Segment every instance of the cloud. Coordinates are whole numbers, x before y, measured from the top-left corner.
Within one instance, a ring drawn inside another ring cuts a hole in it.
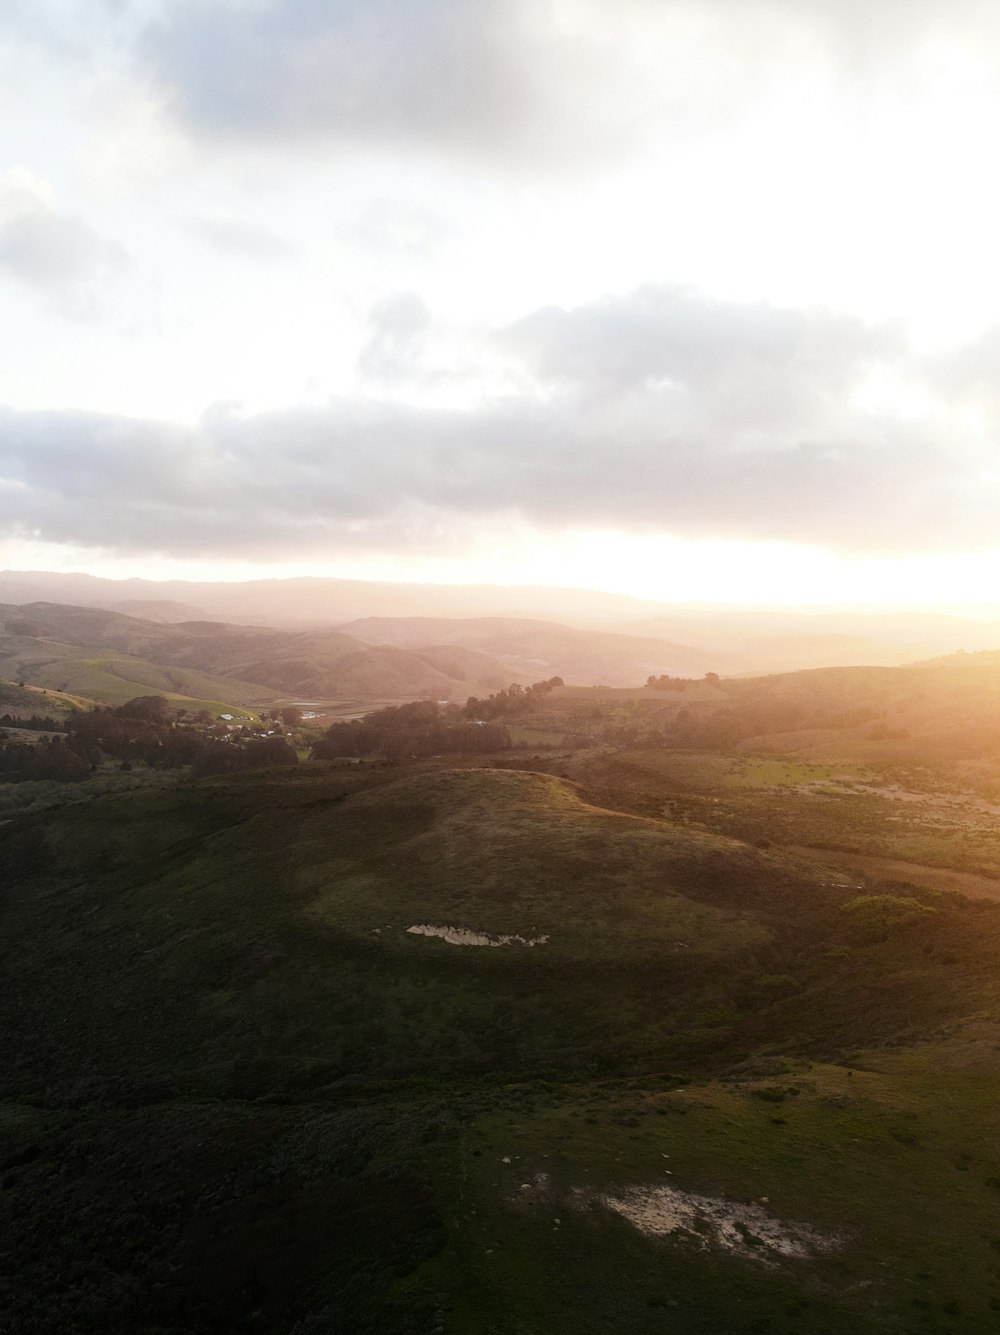
[[[794,363],[826,384],[856,372],[860,363],[899,352],[899,337],[892,329],[875,329],[856,318],[827,312],[784,309],[765,303],[723,302],[677,286],[648,284],[623,297],[610,297],[569,310],[554,306],[544,307],[510,326],[502,336],[541,380],[618,389],[666,379],[709,388],[736,371],[752,375]]]
[[[908,375],[902,338],[893,326],[872,326],[856,318],[823,310],[793,310],[762,303],[723,302],[674,286],[646,285],[625,296],[611,297],[572,309],[545,307],[510,326],[498,336],[501,344],[517,354],[544,392],[564,400],[563,413],[577,416],[584,431],[599,424],[609,435],[660,439],[675,456],[697,447],[722,460],[733,454],[761,451],[760,469],[768,470],[770,457],[789,451],[785,463],[793,469],[796,450],[817,457],[848,444],[852,450],[878,440],[884,424],[857,406],[872,376],[888,369],[891,378]]]
[[[192,215],[182,220],[182,226],[191,234],[215,251],[235,257],[268,262],[285,260],[295,256],[296,247],[289,241],[266,228],[234,219],[213,216]]]
[[[557,51],[535,52],[538,39],[527,0],[448,0],[429,5],[416,0],[268,0],[249,7],[234,0],[171,4],[160,23],[150,27],[141,46],[147,67],[166,94],[171,111],[193,133],[214,138],[283,143],[336,141],[407,146],[431,141],[457,148],[486,147],[498,153],[526,146],[530,130],[542,147],[549,137],[544,113],[559,96],[559,71],[548,61]],[[572,64],[572,42],[559,44]]]
[[[835,315],[711,301],[673,289],[647,289],[571,311],[540,310],[504,333],[510,345],[525,348],[526,372],[545,376],[545,382],[477,409],[461,411],[343,399],[321,408],[244,416],[222,404],[192,428],[75,412],[0,414],[0,532],[135,554],[145,552],[234,559],[286,559],[376,548],[432,555],[513,516],[550,531],[606,527],[689,536],[798,541],[854,552],[890,554],[995,545],[998,480],[991,474],[992,437],[955,431],[954,404],[934,390],[933,367],[912,357],[892,333]],[[400,295],[375,313],[385,348],[419,335],[430,316],[418,298]],[[907,416],[902,388],[920,374],[931,406],[918,417]],[[970,348],[964,364],[977,384],[988,348]],[[952,396],[962,393],[954,365],[938,368]],[[622,349],[610,375],[593,381],[616,342]],[[885,405],[886,385],[900,390],[902,406]],[[869,403],[874,369],[883,399]]]
[[[99,233],[84,220],[55,210],[50,204],[44,185],[28,173],[8,173],[0,182],[0,271],[47,297],[65,313],[79,316],[95,313],[102,303],[105,287],[128,267],[128,253],[120,243]]]
[[[392,293],[375,305],[370,317],[370,334],[359,356],[358,363],[359,369],[365,376],[390,381],[400,379],[414,369],[424,336],[429,329],[432,321],[431,312],[421,297],[413,292]]]
[[[836,78],[861,90],[923,54],[943,33],[981,56],[1000,35],[1000,19],[987,0],[889,0],[878,6],[866,0],[620,0],[610,21],[606,0],[566,0],[560,6],[517,0],[258,0],[172,0],[139,40],[140,64],[161,92],[170,115],[196,140],[278,147],[328,145],[397,151],[428,150],[518,169],[556,171],[627,156],[679,134],[734,121],[768,99],[784,80]]]

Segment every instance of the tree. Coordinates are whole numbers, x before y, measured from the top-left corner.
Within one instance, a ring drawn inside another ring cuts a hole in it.
[[[289,706],[281,709],[280,713],[283,723],[288,727],[294,727],[300,725],[303,717],[301,709],[296,706]]]
[[[119,717],[140,720],[158,724],[166,724],[171,719],[171,707],[169,702],[165,697],[157,695],[150,695],[137,697],[120,706],[116,711]]]

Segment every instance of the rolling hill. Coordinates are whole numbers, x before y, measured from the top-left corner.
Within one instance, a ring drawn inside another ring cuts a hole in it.
[[[412,647],[422,644],[457,645],[483,652],[502,661],[520,677],[535,681],[557,675],[580,685],[634,686],[653,673],[700,677],[707,671],[726,671],[728,661],[724,653],[713,654],[682,644],[655,639],[573,628],[553,622],[512,618],[389,618],[367,617],[342,626],[341,630],[372,642]]]
[[[318,631],[368,618],[444,620],[492,618],[557,622],[574,628],[682,645],[718,672],[747,675],[836,665],[893,665],[953,652],[990,650],[1000,644],[1000,615],[996,607],[970,607],[964,615],[880,608],[847,611],[808,606],[789,610],[719,605],[673,604],[590,590],[522,586],[398,584],[344,579],[300,578],[223,583],[103,579],[88,575],[5,570],[0,573],[0,602],[12,604],[43,602],[105,608],[155,621],[213,620],[237,625]]]
[[[113,580],[88,575],[38,571],[0,570],[0,601],[14,603],[43,601],[88,606],[116,606],[123,601],[163,600],[196,606],[211,618],[238,623],[271,624],[302,629],[323,627],[369,615],[455,617],[484,615],[555,618],[593,626],[610,620],[651,616],[666,610],[663,603],[593,590],[536,586],[440,585],[310,577],[217,583],[189,581]]]
[[[172,699],[234,704],[265,703],[278,697],[404,699],[423,694],[443,699],[464,699],[475,690],[494,689],[510,683],[510,669],[491,656],[457,646],[425,647],[412,651],[385,645],[371,645],[338,631],[292,632],[203,621],[175,623],[153,622],[99,609],[38,603],[21,606],[0,606],[0,676],[80,694],[103,703],[120,703],[138,694],[163,693]]]
[[[957,896],[860,888],[812,862],[673,819],[614,809],[553,774],[427,765],[389,771],[270,773],[87,798],[0,826],[4,1100],[0,1106],[1,1205],[11,1222],[0,1242],[5,1327],[14,1335],[140,1331],[477,1335],[699,1332],[903,1332],[928,1326],[968,1335],[991,1327],[999,1124],[991,1079],[1000,956],[1000,910]],[[646,776],[662,803],[666,776]]]
[[[726,651],[741,664],[739,672],[761,674],[817,667],[856,666],[893,666],[959,650],[984,650],[1000,644],[1000,628],[995,615],[979,618],[887,608],[855,612],[806,608],[790,611],[759,609],[714,608],[697,610],[677,609],[669,614],[615,625],[611,629],[629,634],[677,639],[706,650]]]
[[[620,744],[625,740],[672,748],[762,751],[827,759],[931,764],[987,761],[1000,752],[1000,664],[971,654],[939,666],[821,668],[754,678],[724,678],[717,682],[674,683],[674,689],[592,690],[564,686],[532,702],[529,712],[517,715],[521,729],[587,734],[594,740]]]

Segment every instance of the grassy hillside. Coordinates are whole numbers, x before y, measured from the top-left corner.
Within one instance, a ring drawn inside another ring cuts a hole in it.
[[[252,683],[212,675],[189,669],[159,666],[144,660],[109,651],[80,656],[71,647],[49,645],[35,658],[23,647],[12,655],[0,658],[0,669],[48,690],[67,693],[103,704],[121,704],[139,695],[159,693],[179,705],[194,709],[208,707],[216,713],[226,708],[275,699],[275,693]]]
[[[752,678],[724,678],[719,681],[675,681],[670,689],[557,690],[536,702],[519,723],[544,731],[563,730],[595,741],[629,745],[646,744],[691,750],[716,749],[799,756],[820,762],[841,760],[864,764],[970,764],[989,761],[1000,749],[1000,664],[969,662],[980,656],[970,655],[959,664],[940,666],[826,668]]]
[[[20,716],[29,717],[33,715],[62,717],[73,710],[87,707],[90,702],[82,697],[40,687],[24,685],[0,679],[0,713],[10,713],[16,717]]]
[[[614,625],[613,629],[635,635],[663,637],[710,649],[726,649],[744,662],[744,669],[758,673],[803,669],[809,667],[860,665],[897,665],[940,654],[991,649],[1000,643],[1000,626],[994,620],[876,607],[864,612],[847,612],[805,607],[781,611],[756,608],[722,608],[708,606],[700,609],[678,608],[666,615]]]
[[[509,669],[487,655],[458,647],[426,647],[413,651],[382,645],[373,646],[336,631],[296,633],[208,621],[169,623],[148,621],[100,609],[39,603],[0,608],[0,673],[37,684],[70,690],[104,702],[122,700],[116,678],[167,694],[241,703],[285,697],[407,699],[420,694],[443,699],[464,699],[476,689],[494,689],[510,681]]]
[[[418,615],[433,617],[504,616],[567,619],[591,624],[663,612],[663,604],[595,590],[536,586],[440,585],[309,577],[217,583],[186,581],[114,580],[81,574],[10,570],[0,572],[0,599],[14,604],[40,601],[101,607],[125,599],[170,599],[203,607],[210,616],[234,622],[322,627],[372,615],[399,617]]]
[[[368,641],[411,647],[423,644],[456,645],[478,650],[502,661],[519,679],[538,680],[557,675],[579,685],[629,686],[643,682],[650,674],[668,673],[700,676],[709,670],[726,671],[735,664],[723,650],[712,652],[669,641],[591,630],[582,630],[548,621],[494,617],[455,619],[411,617],[391,618],[367,617],[342,627],[348,632]]]
[[[520,1332],[806,1331],[982,1331],[996,1322],[997,1111],[991,1085],[1000,983],[1000,908],[975,898],[839,875],[783,838],[759,848],[801,786],[835,781],[769,760],[603,751],[563,759],[581,785],[550,773],[430,764],[230,777],[89,798],[83,784],[66,805],[0,825],[0,945],[5,963],[2,1061],[0,1277],[6,1335],[235,1331],[516,1335]],[[844,826],[878,796],[858,790]]]
[[[265,703],[278,697],[329,700],[434,698],[459,702],[500,689],[512,681],[524,684],[557,675],[578,686],[639,689],[648,676],[689,678],[684,690],[651,692],[637,698],[632,722],[687,744],[732,746],[752,738],[781,751],[794,744],[823,757],[831,744],[852,747],[859,760],[887,753],[887,741],[903,756],[911,739],[946,756],[982,751],[1000,741],[1000,669],[972,654],[953,666],[825,668],[766,677],[725,679],[711,695],[697,684],[706,671],[727,672],[727,658],[666,641],[580,630],[548,622],[519,619],[367,618],[341,630],[292,632],[212,621],[158,622],[94,608],[37,604],[0,607],[0,672],[7,677],[115,703],[138,689],[230,704]],[[552,709],[571,722],[567,696],[553,696]]]

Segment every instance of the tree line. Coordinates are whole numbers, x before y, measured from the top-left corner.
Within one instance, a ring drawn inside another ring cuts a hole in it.
[[[501,724],[465,721],[453,706],[442,707],[433,701],[419,701],[370,712],[360,720],[333,723],[311,753],[317,759],[357,758],[375,756],[391,760],[426,757],[443,754],[481,754],[504,749],[511,745],[510,732]]]
[[[159,769],[190,768],[194,775],[211,774],[297,763],[298,754],[283,736],[261,736],[245,726],[233,732],[216,723],[208,710],[198,711],[186,724],[187,711],[177,709],[163,696],[140,696],[118,707],[102,706],[73,712],[59,725],[64,735],[41,738],[36,744],[8,739],[0,748],[0,782],[17,782],[42,779],[70,782],[86,779],[106,760],[118,760],[124,770],[140,764]]]
[[[0,715],[0,729],[16,729],[32,731],[45,731],[57,733],[61,733],[66,731],[65,723],[52,717],[33,714],[28,718],[14,716],[9,713]]]
[[[555,676],[549,679],[524,687],[516,683],[485,698],[469,697],[463,711],[464,717],[471,720],[489,720],[499,718],[514,718],[527,714],[535,704],[554,689],[565,684],[561,677]]]

